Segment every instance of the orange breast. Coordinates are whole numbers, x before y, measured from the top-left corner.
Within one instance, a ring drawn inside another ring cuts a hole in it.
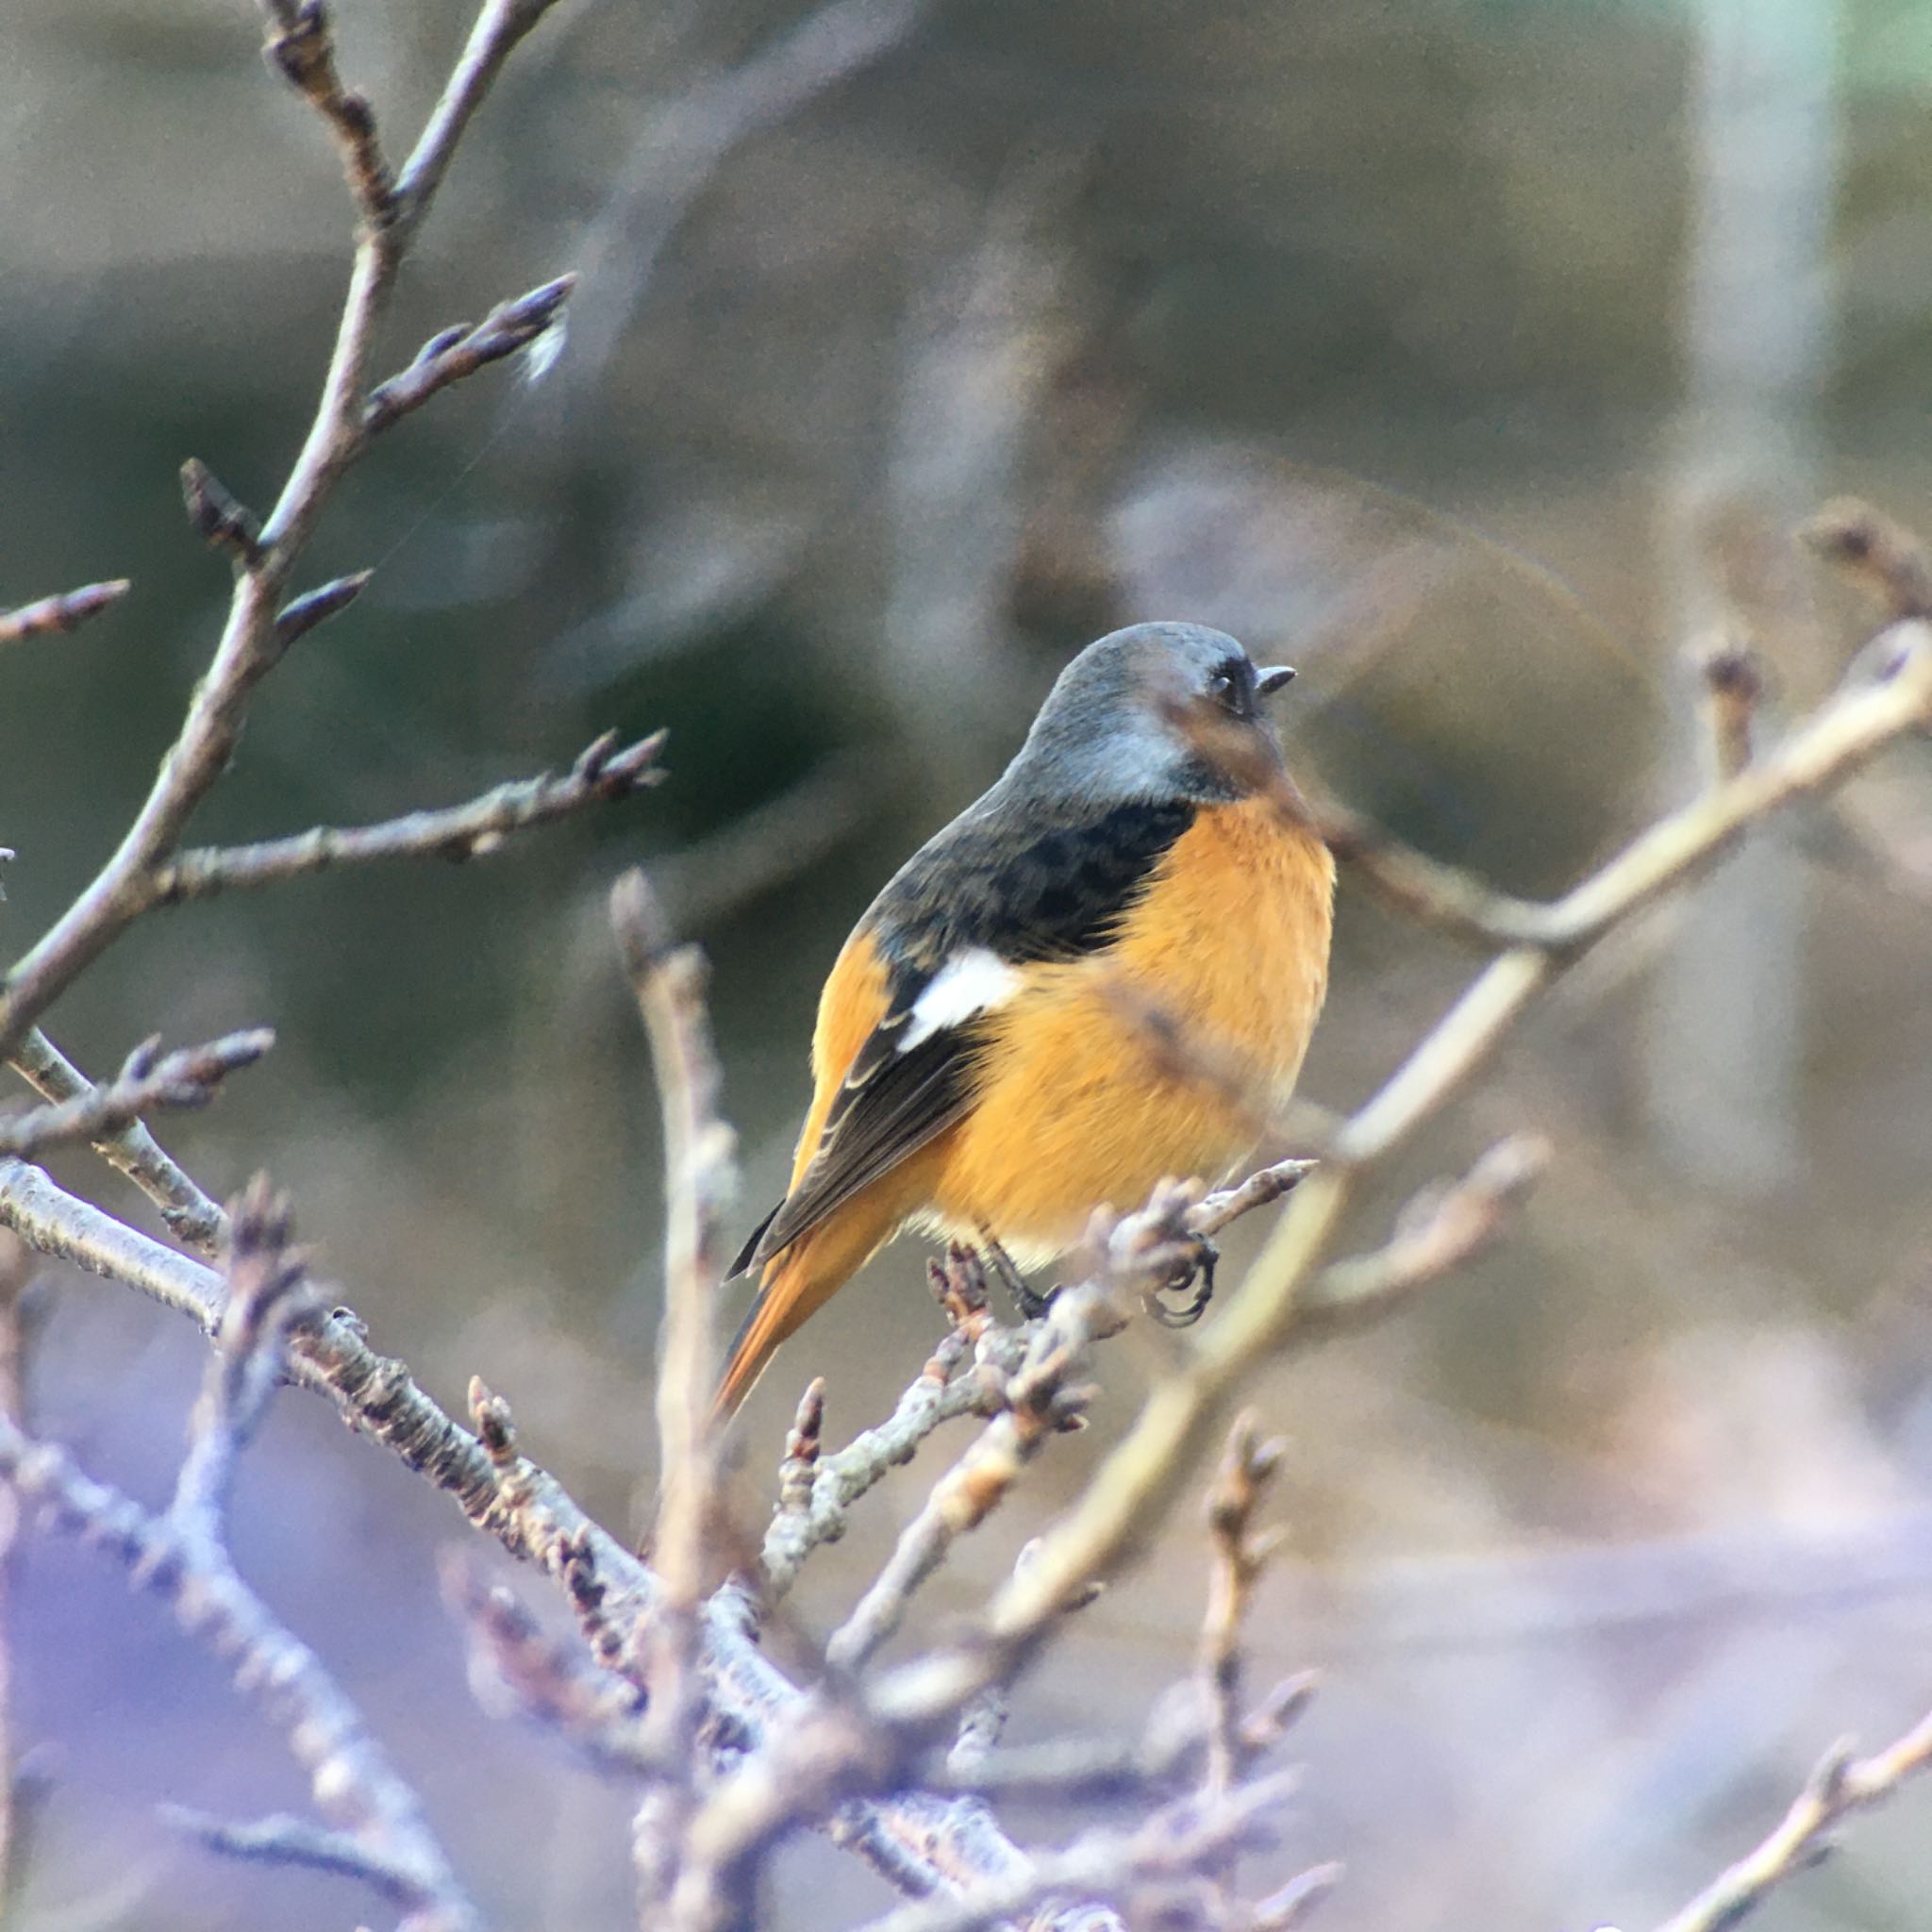
[[[1023,1265],[1040,1265],[1077,1240],[1096,1205],[1136,1206],[1164,1174],[1218,1177],[1255,1140],[1254,1122],[1222,1089],[1171,1065],[1110,990],[1124,984],[1284,1098],[1298,1072],[1325,991],[1334,882],[1333,859],[1322,843],[1255,801],[1205,808],[1162,861],[1110,947],[1076,960],[1029,969],[1029,987],[1006,1008],[983,1065],[981,1100],[970,1117],[941,1141],[929,1222],[966,1238],[990,1226]]]

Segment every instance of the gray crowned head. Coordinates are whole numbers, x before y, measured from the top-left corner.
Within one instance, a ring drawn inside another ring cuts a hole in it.
[[[1010,783],[1103,804],[1146,799],[1231,800],[1262,789],[1281,771],[1280,744],[1258,702],[1295,675],[1289,667],[1257,668],[1236,639],[1205,625],[1155,621],[1118,630],[1087,646],[1068,664],[1052,688],[1008,776]]]

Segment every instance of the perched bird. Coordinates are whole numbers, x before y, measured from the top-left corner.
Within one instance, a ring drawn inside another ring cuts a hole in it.
[[[1279,741],[1257,702],[1294,675],[1289,669],[1257,670],[1232,637],[1196,625],[1151,622],[1118,631],[1086,647],[1060,674],[1016,758],[990,791],[926,843],[886,885],[844,944],[822,993],[812,1045],[814,1087],[787,1195],[748,1241],[731,1272],[758,1269],[759,1288],[732,1350],[716,1403],[721,1416],[735,1411],[777,1347],[904,1225],[1001,1249],[1023,1268],[1042,1266],[1078,1241],[1096,1206],[1139,1204],[1164,1175],[1219,1176],[1257,1138],[1253,1108],[1150,1034],[1148,1012],[1279,1097],[1292,1087],[1325,992],[1335,866],[1324,842],[1280,806],[1288,787]]]

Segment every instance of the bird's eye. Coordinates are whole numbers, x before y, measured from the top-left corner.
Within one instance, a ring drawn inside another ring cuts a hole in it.
[[[1208,697],[1238,717],[1245,718],[1253,714],[1252,687],[1240,663],[1230,662],[1226,668],[1210,675],[1206,688]]]

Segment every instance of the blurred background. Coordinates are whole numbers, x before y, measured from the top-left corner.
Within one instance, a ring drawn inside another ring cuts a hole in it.
[[[479,864],[331,876],[161,916],[136,930],[51,1013],[49,1031],[96,1074],[153,1030],[176,1044],[270,1022],[277,1052],[162,1138],[218,1192],[267,1165],[343,1293],[447,1405],[478,1372],[513,1402],[528,1447],[616,1527],[648,1496],[660,1184],[649,1073],[602,914],[613,874],[641,860],[709,957],[750,1225],[783,1184],[816,988],[841,937],[891,866],[996,774],[1058,667],[1091,635],[1148,616],[1205,619],[1304,671],[1282,712],[1300,766],[1413,841],[1527,892],[1557,890],[1697,778],[1685,649],[1728,624],[1757,640],[1785,716],[1830,686],[1866,618],[1788,543],[1804,511],[1845,489],[1932,528],[1932,7],[1920,0],[841,0],[819,14],[758,0],[568,1],[520,55],[469,141],[400,290],[382,359],[568,267],[585,277],[554,367],[487,373],[386,436],[326,519],[309,575],[376,566],[370,591],[277,673],[198,840],[376,818],[567,761],[598,729],[671,727],[665,787]],[[1410,1186],[1520,1126],[1552,1139],[1553,1171],[1501,1248],[1397,1322],[1282,1368],[1259,1406],[1291,1447],[1276,1507],[1291,1539],[1256,1607],[1257,1679],[1318,1664],[1326,1686],[1298,1737],[1306,1792],[1274,1866],[1344,1858],[1334,1932],[1646,1924],[1758,1836],[1831,1739],[1903,1729],[1932,1687],[1932,777],[1913,752],[1753,850],[1690,909],[1657,914],[1575,973],[1397,1177]],[[14,650],[0,670],[0,947],[17,956],[92,874],[135,808],[219,626],[227,574],[188,536],[175,476],[190,454],[265,508],[306,425],[344,281],[350,216],[318,125],[262,69],[244,0],[8,0],[0,50],[0,605],[124,574],[135,592],[83,634]],[[246,1568],[359,1697],[499,1924],[571,1928],[631,1924],[625,1798],[472,1702],[432,1563],[459,1523],[425,1487],[292,1399],[246,1465],[237,1547]],[[158,1797],[245,1815],[302,1800],[296,1773],[213,1669],[91,1554],[29,1538],[13,1590],[17,1727],[39,1788],[14,1921],[30,1929],[348,1924],[369,1905],[336,1881],[221,1866],[156,1819]],[[141,1495],[164,1495],[203,1355],[187,1326],[119,1290],[64,1275],[32,1369],[32,1424]],[[916,1243],[891,1250],[782,1357],[746,1414],[741,1501],[758,1524],[797,1391],[824,1371],[838,1434],[882,1414],[938,1332]],[[1129,1725],[1191,1657],[1203,1539],[1189,1516],[1026,1684],[1013,1736],[1068,1722]],[[1337,1108],[1368,1094],[1474,971],[1466,951],[1384,912],[1344,878],[1332,999],[1303,1085]],[[1773,1908],[1787,1928],[1919,1926],[1932,1881],[1926,1795],[1913,1792]],[[460,41],[458,0],[341,0],[342,65],[404,148]],[[924,1593],[921,1630],[973,1606],[1130,1415],[1141,1363],[1111,1347],[1098,1413]],[[931,1454],[812,1565],[793,1603],[808,1631],[837,1621],[939,1463]],[[845,1923],[884,1902],[861,1869],[815,1840],[787,1855],[768,1909],[774,1928]],[[70,1157],[60,1176],[144,1227],[153,1215],[97,1163]]]

